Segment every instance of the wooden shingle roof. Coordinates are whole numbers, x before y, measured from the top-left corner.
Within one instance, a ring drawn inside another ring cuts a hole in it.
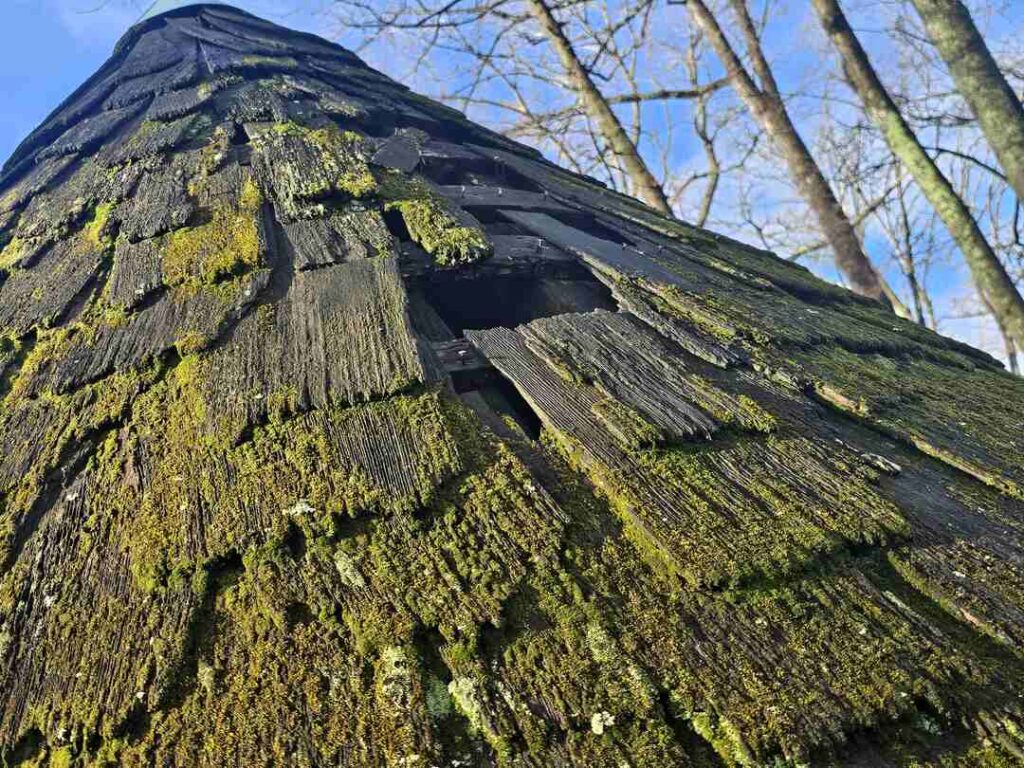
[[[191,5],[146,19],[127,33],[108,63],[30,135],[4,167],[0,193],[0,756],[10,764],[458,766],[1015,765],[1024,752],[1024,384],[983,353],[912,324],[773,255],[657,214],[400,86],[341,48],[219,4]]]

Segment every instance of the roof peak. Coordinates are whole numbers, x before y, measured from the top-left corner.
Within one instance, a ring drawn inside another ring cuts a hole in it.
[[[155,0],[145,13],[139,18],[138,22],[142,22],[171,11],[191,6],[205,5],[209,4],[228,5],[228,3],[217,0]]]

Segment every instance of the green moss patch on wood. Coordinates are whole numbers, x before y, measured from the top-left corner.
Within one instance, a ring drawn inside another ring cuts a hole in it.
[[[265,265],[266,244],[261,229],[262,194],[251,179],[246,182],[236,209],[224,204],[211,209],[208,222],[173,231],[165,237],[161,249],[162,268],[165,282],[187,295],[256,270]]]
[[[378,192],[378,183],[368,165],[366,141],[357,133],[343,130],[332,122],[313,128],[293,122],[271,124],[251,139],[256,153],[258,173],[265,178],[268,187],[274,190],[276,199],[290,219],[308,217],[310,210],[324,212],[317,202],[333,195],[342,195],[353,198],[365,198]]]
[[[434,258],[435,262],[443,267],[475,262],[490,255],[492,248],[482,229],[464,213],[451,206],[423,180],[416,178],[409,178],[395,171],[382,171],[381,194],[386,209],[399,212],[412,239]]]
[[[1024,384],[1020,378],[986,368],[960,369],[916,356],[888,356],[880,354],[857,354],[838,348],[823,348],[796,356],[792,366],[798,378],[808,381],[817,397],[843,411],[856,415],[891,435],[1019,499],[1024,499],[1024,440],[1021,429],[1024,424]]]

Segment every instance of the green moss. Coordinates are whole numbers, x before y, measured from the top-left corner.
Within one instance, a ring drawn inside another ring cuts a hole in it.
[[[110,201],[99,205],[94,208],[90,217],[84,228],[83,234],[86,241],[94,247],[103,250],[109,249],[114,243],[109,229],[110,217],[116,205]]]
[[[597,459],[594,453],[566,434],[553,435],[568,463],[580,467],[603,493],[624,523],[624,532],[653,569],[671,579],[678,575],[694,586],[722,586],[762,576],[792,572],[821,557],[864,543],[881,543],[904,536],[909,530],[900,512],[873,488],[874,470],[854,454],[832,446],[802,438],[746,437],[712,451],[680,445],[657,450],[633,451],[628,462],[614,468]]]
[[[120,755],[127,745],[123,739],[113,738],[105,738],[97,751],[93,759],[92,763],[100,768],[112,768],[121,764]]]
[[[395,171],[388,171],[383,174],[380,194],[385,203],[385,209],[399,211],[412,239],[418,244],[442,266],[450,266],[477,261],[490,255],[492,249],[487,237],[478,226],[460,221],[456,212],[421,179],[408,177]]]
[[[740,735],[727,719],[717,717],[714,713],[698,712],[691,716],[690,721],[697,733],[711,744],[715,750],[728,766],[745,766],[756,765],[757,762]]]
[[[416,242],[442,266],[449,266],[476,261],[490,254],[491,247],[483,231],[476,227],[460,225],[445,204],[436,199],[419,199],[387,202],[386,210],[399,210],[412,239]]]
[[[325,154],[333,155],[346,159],[340,173],[335,180],[336,188],[356,198],[364,197],[376,193],[378,189],[377,181],[364,159],[365,139],[355,132],[339,130],[333,123],[326,127],[309,131],[306,137]]]
[[[295,69],[300,65],[294,57],[279,57],[256,55],[246,55],[242,57],[242,65],[248,67],[264,67],[290,69]]]
[[[290,120],[273,124],[265,135],[256,138],[257,147],[267,141],[287,139],[303,141],[318,159],[319,173],[311,178],[292,178],[288,181],[294,188],[293,194],[298,198],[312,199],[340,192],[355,198],[362,198],[375,194],[378,190],[378,183],[368,164],[366,140],[358,133],[343,130],[331,122],[319,128],[309,128]]]
[[[191,293],[255,270],[264,265],[263,245],[259,219],[263,196],[250,178],[245,184],[236,209],[222,205],[212,209],[209,222],[197,226],[179,229],[166,236],[161,253],[164,280],[170,286]]]
[[[481,695],[478,681],[472,677],[462,676],[454,679],[448,684],[448,690],[457,709],[467,720],[472,732],[484,735],[492,746],[501,745],[501,739],[491,726],[486,716],[481,700]]]
[[[72,768],[74,761],[74,755],[70,747],[62,747],[51,752],[49,760],[49,768]]]
[[[653,425],[637,412],[614,398],[605,398],[596,402],[591,406],[591,410],[602,422],[612,435],[628,449],[651,447],[661,442],[664,436],[660,429]]]
[[[309,133],[309,129],[293,121],[290,120],[286,121],[281,121],[273,124],[269,129],[274,133],[283,136],[295,136],[300,137],[305,136]]]
[[[26,243],[22,238],[15,236],[5,245],[0,253],[0,269],[4,270],[9,269],[17,264],[24,256],[26,249]]]
[[[969,371],[917,356],[858,353],[835,347],[824,347],[792,356],[789,366],[797,380],[806,383],[818,398],[840,410],[860,417],[884,432],[1019,499],[1024,499],[1024,443],[1019,426],[1024,420],[1024,380],[1001,372],[979,368]]]
[[[764,409],[761,405],[751,398],[745,395],[739,395],[737,399],[742,409],[741,423],[748,428],[767,433],[775,431],[779,425],[775,416]]]
[[[200,83],[196,88],[196,92],[199,99],[203,102],[215,93],[233,85],[242,82],[243,78],[239,75],[234,73],[225,73]]]
[[[203,147],[200,153],[199,164],[199,172],[196,177],[190,180],[188,184],[188,191],[191,197],[199,196],[207,184],[208,178],[218,170],[230,153],[232,132],[238,128],[219,125],[213,131],[209,140]]]

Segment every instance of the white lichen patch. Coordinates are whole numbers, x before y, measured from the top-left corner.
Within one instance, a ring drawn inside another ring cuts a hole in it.
[[[337,571],[341,579],[347,586],[358,589],[365,587],[366,583],[364,577],[351,557],[340,549],[335,552],[334,561]]]
[[[615,724],[615,716],[605,711],[594,713],[591,717],[591,729],[594,734],[599,735],[604,734],[605,730],[611,727]]]

